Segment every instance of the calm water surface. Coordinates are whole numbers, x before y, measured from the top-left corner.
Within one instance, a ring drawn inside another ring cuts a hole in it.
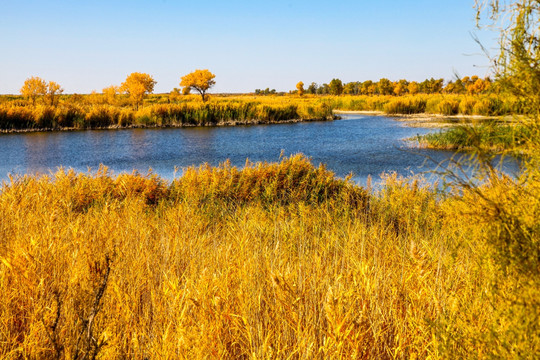
[[[339,176],[345,176],[352,172],[354,180],[361,184],[365,184],[370,174],[375,181],[382,172],[394,171],[404,175],[428,171],[435,168],[435,163],[426,161],[426,155],[438,162],[452,157],[453,152],[411,149],[404,139],[435,130],[407,127],[402,123],[386,117],[375,116],[350,115],[338,121],[251,126],[162,129],[140,129],[10,134],[0,135],[0,180],[6,180],[9,174],[48,173],[62,167],[86,172],[89,168],[95,170],[103,163],[116,173],[137,170],[146,173],[150,168],[165,179],[174,179],[175,167],[180,169],[176,176],[181,175],[181,168],[206,162],[215,166],[229,158],[234,165],[243,166],[247,158],[252,161],[278,161],[282,150],[285,155],[302,153],[310,157],[315,164],[324,163]]]

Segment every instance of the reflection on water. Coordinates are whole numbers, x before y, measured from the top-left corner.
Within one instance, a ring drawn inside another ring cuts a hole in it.
[[[0,180],[6,180],[8,173],[47,173],[61,166],[79,171],[96,170],[100,164],[106,165],[116,173],[137,170],[144,173],[150,168],[165,179],[173,179],[175,169],[205,163],[217,165],[229,158],[234,165],[243,166],[247,158],[253,161],[278,161],[282,150],[286,156],[300,152],[310,157],[315,164],[324,163],[339,176],[354,174],[353,180],[364,185],[370,175],[376,180],[381,173],[393,171],[403,175],[433,170],[437,163],[449,159],[453,152],[411,149],[403,139],[426,133],[433,129],[410,128],[389,118],[368,116],[351,115],[339,121],[250,126],[166,129],[142,129],[12,134],[0,135]],[[428,156],[431,160],[426,162]]]

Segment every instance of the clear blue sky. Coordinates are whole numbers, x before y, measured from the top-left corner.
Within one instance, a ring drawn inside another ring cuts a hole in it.
[[[345,82],[375,80],[380,78],[418,80],[431,77],[451,79],[455,71],[462,75],[488,75],[488,61],[470,34],[474,31],[488,48],[494,49],[496,34],[475,30],[473,0],[346,0],[342,1],[298,0],[249,1],[241,0],[214,1],[134,0],[127,1],[75,0],[57,1],[0,0],[0,93],[18,93],[26,77],[37,76],[62,84],[66,93],[86,93],[122,82],[129,73],[136,71],[150,73],[157,82],[155,92],[168,92],[178,85],[181,76],[194,70],[207,68],[217,75],[213,92],[250,92],[257,88],[274,88],[281,92],[293,89],[298,81],[324,83],[336,77]]]

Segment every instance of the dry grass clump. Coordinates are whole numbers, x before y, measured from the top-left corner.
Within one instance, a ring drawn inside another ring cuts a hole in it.
[[[241,171],[226,163],[216,169],[206,166],[188,169],[170,185],[153,175],[126,174],[113,176],[104,168],[92,175],[61,171],[49,177],[20,177],[3,186],[0,196],[0,285],[4,293],[0,300],[0,358],[108,358],[276,358],[319,359],[332,358],[415,358],[484,357],[506,348],[507,353],[538,349],[538,339],[531,332],[531,321],[518,325],[507,302],[523,293],[534,295],[536,289],[521,281],[517,290],[513,278],[503,277],[492,251],[491,235],[475,220],[484,203],[467,199],[474,193],[441,196],[430,186],[389,175],[381,191],[369,193],[346,180],[338,179],[323,167],[314,167],[303,156],[293,156],[275,164],[249,164]],[[531,229],[533,239],[538,233],[537,220],[531,217],[518,228]],[[520,204],[523,195],[508,193],[508,203]],[[532,195],[526,202],[537,213],[538,203]],[[503,344],[499,336],[518,331]],[[499,279],[497,284],[503,293],[494,290],[491,279]],[[494,196],[504,188],[485,189]],[[497,322],[502,311],[505,323]]]
[[[313,204],[339,202],[341,206],[346,205],[352,208],[360,208],[367,203],[367,192],[349,181],[336,178],[333,172],[327,170],[322,163],[316,169],[303,155],[296,155],[289,158],[285,158],[279,163],[254,163],[246,162],[244,169],[239,169],[231,165],[228,161],[217,167],[212,167],[207,164],[186,169],[181,177],[173,182],[171,189],[172,196],[189,201],[226,203],[231,204],[244,204],[252,202],[258,202],[270,205],[284,205],[299,202]]]

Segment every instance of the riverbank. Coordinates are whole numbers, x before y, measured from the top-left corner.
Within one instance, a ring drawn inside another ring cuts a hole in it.
[[[408,126],[412,127],[435,128],[443,128],[466,124],[471,124],[475,123],[479,124],[488,121],[492,121],[511,122],[515,121],[515,116],[494,116],[472,115],[447,115],[427,113],[411,114],[388,114],[382,111],[364,111],[342,110],[334,110],[332,113],[340,115],[356,115],[379,116],[389,117],[397,121],[403,122]]]
[[[329,121],[337,119],[336,116],[324,119],[294,119],[274,121],[253,120],[243,121],[220,121],[216,123],[194,124],[179,124],[171,123],[163,125],[151,124],[134,124],[122,126],[118,125],[112,125],[104,127],[95,127],[81,128],[75,127],[53,128],[41,128],[19,129],[4,129],[0,130],[0,134],[32,133],[45,132],[68,131],[102,130],[117,130],[140,129],[155,129],[178,128],[211,127],[245,126],[254,125],[285,124],[289,124],[301,122],[306,122]]]
[[[331,108],[323,101],[312,101],[308,103],[283,101],[279,102],[268,102],[247,100],[239,101],[227,98],[214,100],[204,103],[196,100],[179,103],[147,105],[138,109],[127,106],[109,105],[111,104],[63,103],[54,107],[43,105],[33,106],[10,104],[0,106],[0,128],[6,131],[31,130],[35,129],[39,131],[48,130],[99,129],[108,129],[142,127],[165,127],[212,126],[223,126],[321,120],[333,119]]]
[[[36,106],[21,97],[0,97],[0,130],[6,131],[36,129],[42,130],[101,129],[141,126],[222,126],[238,124],[242,125],[288,121],[326,120],[332,118],[333,111],[337,114],[357,113],[369,115],[383,115],[411,119],[411,125],[430,126],[428,119],[450,119],[457,121],[471,119],[480,119],[521,113],[522,105],[517,99],[493,94],[472,96],[460,95],[424,94],[400,96],[348,96],[285,95],[281,96],[214,96],[204,103],[197,97],[191,95],[174,97],[164,94],[150,96],[139,109],[133,108],[126,96],[120,96],[109,98],[99,94],[90,95],[62,95],[54,107],[38,102]],[[442,125],[447,120],[440,120]]]
[[[1,153],[4,160],[0,165],[0,181],[5,180],[7,173],[32,173],[36,171],[47,173],[63,166],[84,172],[88,167],[95,168],[101,163],[108,165],[116,172],[129,171],[135,168],[142,172],[151,168],[159,175],[169,179],[174,178],[173,171],[175,167],[181,168],[206,162],[216,164],[229,158],[238,167],[246,162],[246,158],[259,160],[276,161],[282,151],[287,155],[301,151],[313,157],[314,161],[323,161],[342,178],[353,172],[355,181],[364,185],[370,173],[378,183],[381,172],[392,170],[404,175],[410,173],[410,168],[419,173],[424,158],[399,152],[405,145],[402,140],[428,131],[409,128],[397,124],[392,118],[358,117],[355,121],[286,122],[279,126],[266,125],[254,126],[187,126],[179,128],[169,127],[135,127],[128,129],[89,131],[81,130],[22,133],[13,136],[8,134],[0,136],[3,145]],[[355,154],[365,154],[385,160],[374,163],[365,161],[365,157]],[[430,155],[442,161],[449,155],[445,153],[434,153]],[[358,141],[369,136],[370,141]]]
[[[476,151],[481,150],[493,153],[502,153],[513,149],[512,154],[517,155],[524,155],[520,145],[527,143],[531,133],[530,129],[520,124],[519,119],[523,116],[492,116],[470,115],[459,115],[449,116],[437,114],[401,114],[391,115],[378,111],[346,111],[334,110],[335,114],[352,115],[385,116],[404,123],[407,127],[430,128],[438,128],[442,131],[409,138],[414,147],[422,149],[456,151]]]

